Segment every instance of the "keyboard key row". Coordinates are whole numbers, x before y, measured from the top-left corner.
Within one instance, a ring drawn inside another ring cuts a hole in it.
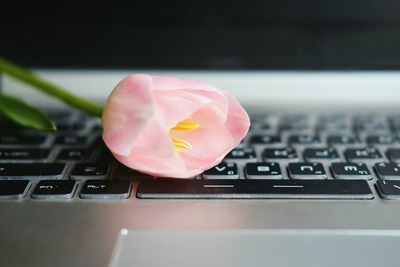
[[[80,193],[80,197],[86,199],[124,199],[130,197],[131,185],[130,181],[124,180],[87,180],[83,185]],[[75,193],[77,186],[77,182],[73,180],[40,180],[37,184],[32,194],[32,198],[37,199],[55,199],[60,198],[65,199],[72,198]],[[0,180],[0,199],[21,199],[25,197],[31,185],[30,181],[26,180]]]
[[[27,179],[31,180],[46,179],[63,179],[65,175],[67,167],[66,163],[7,163],[3,164],[0,164],[0,179]],[[87,179],[103,179],[107,178],[110,168],[108,164],[86,163],[79,163],[74,166],[70,175],[71,178],[76,180]]]
[[[341,132],[335,129],[334,134],[321,135],[320,137],[310,134],[301,134],[289,135],[286,140],[286,143],[290,145],[307,145],[320,144],[324,143],[320,140],[325,140],[325,143],[332,146],[339,145],[350,145],[361,144],[365,143],[370,146],[379,145],[388,145],[393,144],[399,140],[389,133],[370,134],[366,134],[360,135],[360,138],[350,132],[346,134],[337,134]],[[283,145],[284,143],[280,136],[281,135],[264,134],[260,135],[258,134],[254,134],[249,137],[249,144],[253,145],[274,146]]]
[[[346,160],[350,162],[378,162],[383,161],[383,157],[377,148],[350,148],[344,150],[343,155]],[[340,157],[336,149],[331,147],[332,148],[305,148],[303,151],[303,156],[304,160],[312,162],[313,161],[340,161]],[[267,148],[262,151],[262,158],[266,161],[298,161],[299,159],[295,148],[290,147],[288,148],[280,148]],[[255,151],[251,148],[236,148],[227,155],[225,159],[229,161],[242,160],[248,162],[253,162],[257,161]],[[400,162],[400,149],[396,148],[391,148],[386,150],[386,155],[389,160],[395,162]]]

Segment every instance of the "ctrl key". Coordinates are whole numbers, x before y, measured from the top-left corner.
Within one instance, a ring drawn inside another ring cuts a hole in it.
[[[87,180],[83,186],[80,196],[85,199],[124,199],[129,197],[131,190],[131,182],[128,180]]]
[[[0,199],[20,199],[24,197],[28,191],[30,187],[30,182],[27,180],[0,180]]]

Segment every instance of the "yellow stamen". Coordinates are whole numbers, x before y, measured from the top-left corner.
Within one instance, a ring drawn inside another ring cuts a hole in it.
[[[197,129],[199,126],[199,124],[195,122],[187,121],[183,122],[179,122],[175,127],[171,128],[171,132],[173,130],[190,131]]]
[[[173,141],[175,146],[175,150],[178,152],[180,152],[181,148],[189,149],[189,151],[192,147],[193,146],[189,143],[181,139],[176,138],[172,138],[172,142]]]

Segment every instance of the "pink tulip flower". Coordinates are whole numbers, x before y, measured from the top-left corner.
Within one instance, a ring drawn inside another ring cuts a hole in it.
[[[250,125],[250,121],[246,112],[233,96],[211,85],[201,82],[169,77],[134,74],[123,79],[115,88],[107,100],[104,110],[102,119],[104,131],[103,138],[106,144],[118,161],[130,168],[158,177],[190,178],[220,163],[223,159],[246,135]]]

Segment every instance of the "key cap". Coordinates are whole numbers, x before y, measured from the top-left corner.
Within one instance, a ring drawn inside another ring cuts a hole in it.
[[[329,123],[334,124],[342,124],[346,123],[347,119],[345,115],[339,114],[334,114],[332,115],[325,115],[319,116],[317,123],[318,124],[325,124]]]
[[[235,148],[229,153],[228,154],[225,158],[226,161],[256,161],[256,155],[254,149],[250,148]]]
[[[270,162],[282,160],[295,160],[299,159],[297,157],[296,150],[293,148],[276,148],[274,149],[265,149],[263,152],[263,157],[265,161],[270,161]]]
[[[73,119],[75,114],[71,112],[65,111],[67,112],[61,111],[57,111],[59,112],[49,112],[48,115],[52,120],[60,122],[64,122],[69,121]]]
[[[327,143],[331,145],[342,145],[353,144],[357,143],[357,142],[356,138],[350,135],[329,135],[327,138]]]
[[[394,139],[392,135],[384,134],[380,135],[369,135],[366,137],[366,141],[370,146],[381,145],[386,145],[393,144],[395,139]]]
[[[322,164],[320,163],[289,163],[288,167],[288,171],[291,178],[294,179],[326,179],[327,177],[326,173]]]
[[[253,132],[257,132],[270,131],[272,129],[270,124],[263,122],[254,122],[256,123],[252,123],[250,127],[249,131]]]
[[[124,199],[129,197],[131,189],[131,184],[129,180],[87,180],[84,185],[82,190],[80,196],[85,199]]]
[[[39,199],[63,198],[72,198],[77,186],[77,183],[73,180],[41,180],[37,185],[34,191],[33,190],[32,198]]]
[[[231,163],[221,162],[221,163],[214,167],[210,169],[205,171],[201,176],[205,179],[239,179],[239,175],[238,173],[237,166],[235,163]]]
[[[388,180],[400,180],[400,164],[394,163],[390,163],[383,162],[379,163],[376,163],[374,167],[378,177],[381,179]]]
[[[86,144],[87,140],[87,138],[83,136],[68,135],[64,135],[62,136],[58,136],[55,141],[56,144],[60,145],[69,146],[73,146],[82,145]]]
[[[336,179],[372,179],[371,173],[369,171],[367,167],[364,163],[332,163],[331,167],[333,174]]]
[[[109,169],[109,168],[108,164],[83,163],[79,163],[74,166],[74,167],[71,173],[71,178],[76,180],[87,179],[105,179],[107,176]]]
[[[165,198],[190,199],[216,199],[221,198],[226,199],[249,198],[279,198],[288,199],[293,198],[316,199],[372,199],[373,195],[366,181],[362,180],[249,180],[245,179],[233,180],[194,180],[172,179],[148,180],[139,183],[137,194],[137,198],[152,198],[161,199]]]
[[[0,180],[0,199],[20,199],[24,197],[28,191],[30,187],[30,184],[28,180],[20,180],[16,181],[4,180]]]
[[[0,165],[0,179],[63,179],[66,169],[66,165],[62,163],[5,163]]]
[[[303,123],[296,124],[288,123],[284,123],[279,125],[279,131],[282,132],[306,132],[310,130],[310,128],[308,124],[301,124]]]
[[[88,150],[84,149],[62,149],[58,155],[57,157],[57,161],[80,161],[89,159],[90,153]]]
[[[378,180],[376,184],[376,187],[380,195],[383,199],[393,200],[397,200],[400,199],[400,181],[392,181],[382,180]]]
[[[50,151],[51,150],[45,149],[0,149],[0,161],[6,162],[29,161],[44,161],[48,158]]]
[[[257,162],[259,163],[247,163],[245,167],[245,171],[247,179],[283,179],[283,178],[279,164],[274,162],[263,163]]]
[[[378,123],[364,123],[356,125],[356,127],[355,127],[358,132],[390,132],[390,130],[385,124],[381,122],[376,122]]]
[[[129,168],[121,164],[118,164],[118,166],[113,176],[115,180],[116,179],[120,179],[136,181],[144,180],[149,179],[153,179],[153,177],[151,175],[139,172],[135,170]]]
[[[0,146],[24,146],[29,145],[27,146],[34,145],[39,145],[43,144],[47,140],[47,136],[43,135],[25,135],[21,134],[5,135],[0,134]]]
[[[73,123],[58,123],[57,126],[57,130],[60,132],[70,132],[83,131],[85,128],[85,124],[80,122],[77,122]]]
[[[281,146],[281,139],[279,136],[273,135],[263,134],[265,135],[255,135],[251,136],[250,140],[250,144],[255,145],[276,145],[280,144]]]
[[[302,135],[290,135],[288,139],[288,143],[292,145],[301,145],[312,144],[318,142],[318,139],[312,135],[304,134],[300,134]]]
[[[361,148],[357,149],[347,149],[344,151],[344,155],[347,161],[356,162],[361,162],[370,161],[374,162],[378,161],[382,161],[383,159],[379,151],[375,148]]]
[[[400,149],[388,149],[386,152],[386,156],[388,157],[390,161],[398,163],[400,163]]]
[[[333,148],[306,148],[303,153],[303,157],[306,161],[311,162],[329,162],[340,161],[340,158],[338,152]]]

